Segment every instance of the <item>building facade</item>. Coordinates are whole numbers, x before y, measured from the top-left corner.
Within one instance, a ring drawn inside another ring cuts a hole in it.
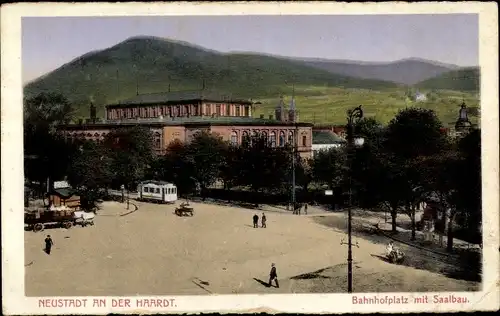
[[[164,154],[172,141],[189,142],[198,131],[207,131],[218,135],[224,140],[236,145],[242,144],[246,138],[258,134],[268,138],[270,146],[282,147],[288,144],[294,144],[299,154],[305,158],[310,158],[312,153],[312,128],[313,124],[296,122],[296,116],[289,114],[285,116],[266,119],[262,116],[258,118],[252,118],[252,110],[253,102],[245,100],[233,100],[227,97],[210,95],[197,92],[176,92],[159,94],[141,95],[106,107],[106,117],[103,121],[92,117],[84,123],[62,125],[57,128],[69,140],[85,139],[95,141],[102,141],[109,132],[120,128],[138,126],[144,126],[149,128],[153,135],[153,147],[158,154]]]

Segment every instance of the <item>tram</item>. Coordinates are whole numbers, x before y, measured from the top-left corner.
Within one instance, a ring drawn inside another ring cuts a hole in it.
[[[154,201],[162,203],[173,203],[178,200],[177,192],[177,188],[174,184],[162,181],[147,180],[149,181],[144,181],[139,184],[137,189],[138,195],[138,200],[150,201]]]

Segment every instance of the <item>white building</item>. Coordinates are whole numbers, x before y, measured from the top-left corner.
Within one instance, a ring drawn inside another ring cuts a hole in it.
[[[423,93],[417,92],[416,91],[415,97],[415,101],[420,102],[422,102],[427,100],[427,95]]]
[[[321,151],[327,151],[333,148],[339,148],[345,145],[346,141],[333,132],[327,131],[313,131],[312,148],[312,158],[316,154]]]

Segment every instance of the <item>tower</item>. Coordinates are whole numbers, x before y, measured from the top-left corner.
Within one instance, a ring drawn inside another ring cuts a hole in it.
[[[290,107],[288,111],[288,121],[292,123],[297,123],[298,121],[298,112],[296,108],[294,93],[294,87],[293,89],[292,96],[290,104]]]
[[[455,124],[455,130],[456,134],[461,135],[469,131],[472,126],[472,124],[469,119],[468,116],[467,107],[465,103],[466,102],[463,102],[459,111],[459,116]]]
[[[94,125],[96,122],[96,108],[93,103],[92,101],[90,104],[90,120]]]
[[[281,94],[279,102],[276,108],[275,109],[275,119],[278,121],[282,122],[286,121],[286,111],[284,102],[283,97]]]

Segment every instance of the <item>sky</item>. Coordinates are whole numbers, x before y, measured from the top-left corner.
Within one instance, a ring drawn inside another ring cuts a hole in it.
[[[334,15],[218,16],[80,17],[23,17],[22,22],[22,48],[23,82],[27,82],[55,69],[85,53],[110,47],[133,36],[155,36],[189,42],[206,48],[224,52],[236,51],[255,52],[285,56],[383,62],[415,57],[464,66],[477,66],[479,62],[479,43],[478,14],[429,14],[423,15]]]

